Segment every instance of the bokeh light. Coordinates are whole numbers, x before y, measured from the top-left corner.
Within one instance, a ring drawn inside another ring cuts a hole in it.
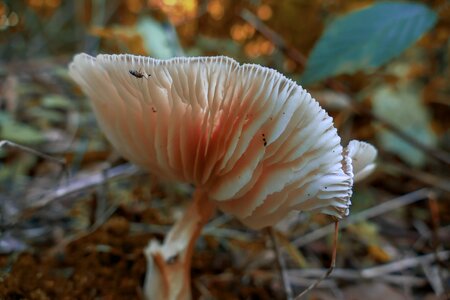
[[[197,13],[198,5],[197,0],[149,0],[148,3],[149,6],[155,9],[159,9],[165,13],[172,24],[177,25],[195,17]]]
[[[211,17],[215,20],[220,20],[223,18],[224,12],[224,7],[220,0],[213,0],[208,3],[207,10]]]
[[[141,0],[127,0],[126,3],[126,5],[129,11],[130,11],[137,14],[138,13],[142,10],[144,5],[143,4]]]
[[[235,24],[231,27],[230,32],[232,39],[238,42],[242,42],[253,37],[255,33],[255,28],[249,24],[248,23],[245,23],[241,24]]]
[[[17,13],[13,11],[10,11],[8,7],[4,2],[0,2],[0,30],[5,30],[12,27],[18,25],[19,21],[19,17]]]
[[[273,13],[271,8],[269,5],[265,4],[259,6],[257,10],[257,15],[261,20],[265,21],[269,20],[272,16]]]

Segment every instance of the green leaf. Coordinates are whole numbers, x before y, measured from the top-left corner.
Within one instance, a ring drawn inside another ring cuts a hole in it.
[[[33,107],[28,110],[28,115],[37,119],[41,122],[38,123],[46,122],[54,123],[62,122],[64,121],[66,117],[64,113],[58,112],[60,111],[50,109],[46,109],[42,107]]]
[[[345,73],[353,73],[360,70],[367,70],[380,66],[401,53],[418,39],[435,24],[437,18],[436,13],[425,6],[417,3],[382,2],[348,14],[330,24],[314,48],[311,53],[304,73],[301,82],[307,84],[332,76]]]
[[[20,123],[13,122],[9,122],[2,125],[1,132],[1,139],[12,141],[21,144],[37,144],[43,142],[45,139],[42,133],[38,130],[28,125]]]
[[[183,52],[179,44],[176,32],[172,25],[169,23],[160,23],[149,16],[141,17],[137,24],[137,31],[141,36],[143,40],[145,48],[148,54],[156,58],[165,59],[177,56],[182,56]]]
[[[5,114],[0,114],[0,140],[7,140],[21,144],[24,144],[28,145],[33,144],[37,144],[43,142],[45,138],[42,132],[29,125],[15,121],[9,115]]]
[[[63,96],[59,95],[50,94],[43,97],[42,102],[42,106],[49,109],[68,109],[73,107],[73,102],[72,102],[67,98]]]
[[[389,87],[384,87],[376,90],[373,99],[373,108],[374,114],[388,120],[399,128],[406,134],[418,140],[422,143],[429,146],[436,146],[437,139],[430,126],[430,116],[426,106],[421,102],[420,95],[420,90],[410,85],[404,84],[396,89]],[[377,133],[377,138],[385,150],[398,154],[403,160],[413,166],[420,167],[425,163],[426,158],[423,152],[412,146],[389,131],[381,128]]]

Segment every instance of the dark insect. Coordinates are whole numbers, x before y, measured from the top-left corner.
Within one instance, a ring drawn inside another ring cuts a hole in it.
[[[263,140],[263,145],[266,146],[267,146],[267,141],[265,137],[265,134],[262,134]]]
[[[137,78],[144,78],[148,79],[151,75],[139,70],[129,70],[129,73]]]

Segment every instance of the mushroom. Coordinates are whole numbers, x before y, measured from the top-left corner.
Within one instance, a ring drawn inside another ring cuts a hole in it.
[[[354,140],[352,140],[346,148],[346,152],[347,156],[351,159],[351,164],[353,168],[354,177],[354,181],[357,182],[362,180],[369,176],[373,172],[375,168],[375,164],[374,162],[377,155],[377,151],[375,147],[368,143]]]
[[[148,263],[144,292],[148,299],[190,299],[190,263],[195,243],[203,227],[218,209],[234,216],[250,228],[259,229],[274,225],[292,211],[317,211],[340,218],[348,214],[353,182],[353,169],[362,177],[373,170],[374,148],[368,144],[352,141],[344,151],[332,119],[304,89],[275,70],[252,64],[241,65],[229,57],[199,57],[162,60],[132,55],[100,55],[96,57],[80,54],[75,56],[69,67],[70,75],[90,98],[100,127],[118,152],[129,160],[161,178],[193,184],[196,188],[192,201],[181,218],[174,225],[162,244],[152,239],[145,251]],[[149,75],[135,77],[129,73]],[[371,154],[365,154],[368,148]]]

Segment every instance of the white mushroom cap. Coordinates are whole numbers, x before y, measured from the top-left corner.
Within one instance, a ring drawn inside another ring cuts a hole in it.
[[[126,55],[100,55],[95,58],[84,54],[76,55],[70,66],[70,74],[91,99],[100,126],[115,148],[126,158],[159,176],[190,183],[205,191],[220,209],[234,215],[253,229],[273,225],[293,210],[306,211],[317,210],[340,218],[348,213],[353,177],[345,168],[351,168],[351,159],[343,156],[343,150],[331,118],[305,90],[275,70],[255,65],[240,65],[231,58],[218,57],[177,58],[164,60]],[[130,75],[129,70],[148,73],[148,78],[140,78]],[[362,157],[357,149],[351,149],[357,153],[350,158]]]

